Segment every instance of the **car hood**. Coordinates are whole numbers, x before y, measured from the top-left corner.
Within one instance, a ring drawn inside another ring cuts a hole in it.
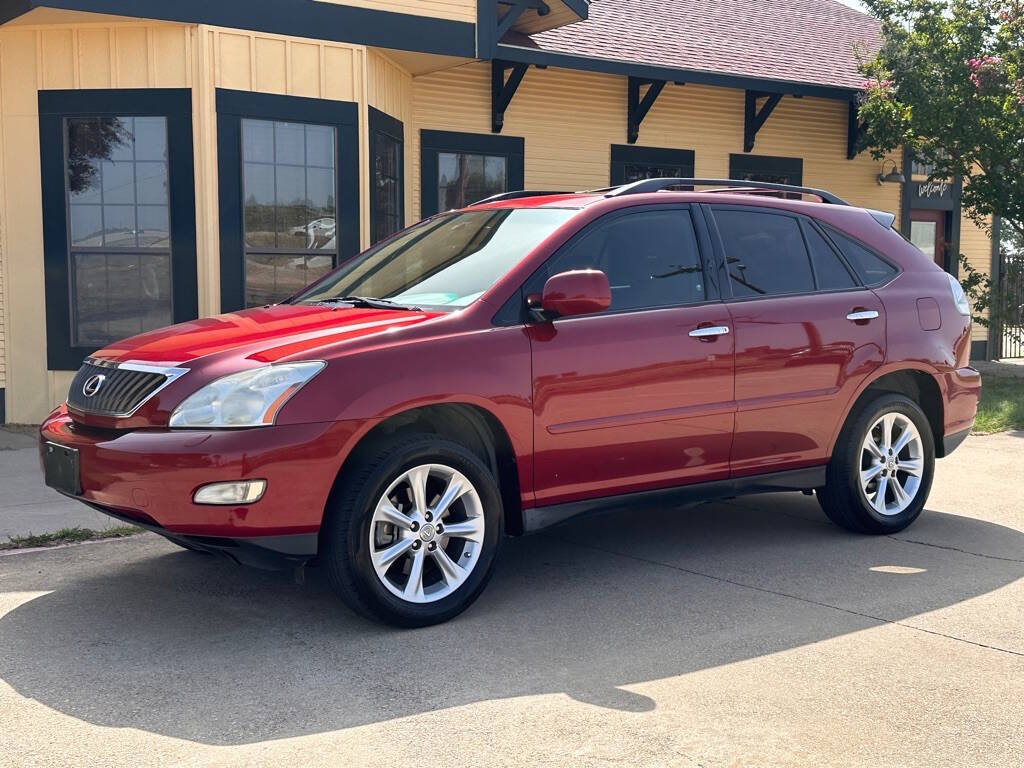
[[[346,305],[273,305],[195,320],[145,333],[112,344],[92,356],[114,362],[137,362],[170,366],[183,365],[201,358],[231,353],[262,363],[271,363],[342,342],[375,336],[400,328],[422,323],[442,314],[418,311],[351,308]]]

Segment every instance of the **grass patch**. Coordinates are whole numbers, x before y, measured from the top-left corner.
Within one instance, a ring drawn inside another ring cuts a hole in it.
[[[129,537],[144,532],[142,528],[126,525],[98,531],[86,528],[77,527],[62,529],[53,533],[12,537],[6,542],[0,542],[0,551],[28,548],[51,547],[72,543],[87,541]]]
[[[982,434],[1017,429],[1024,429],[1024,378],[1003,377],[992,375],[983,375],[982,390],[974,429],[975,433]]]

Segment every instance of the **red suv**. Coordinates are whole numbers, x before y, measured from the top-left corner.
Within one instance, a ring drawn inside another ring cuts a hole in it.
[[[885,534],[904,529],[923,511],[936,459],[952,452],[973,426],[981,378],[969,365],[970,309],[959,284],[894,231],[890,215],[849,206],[825,191],[750,182],[661,178],[584,194],[513,193],[425,220],[347,262],[284,303],[192,321],[112,344],[85,361],[64,404],[41,427],[41,451],[48,484],[110,515],[151,529],[180,545],[259,565],[320,563],[343,600],[362,614],[407,627],[449,620],[472,603],[488,582],[503,535],[521,535],[596,510],[708,499],[760,492],[813,490],[829,519],[854,532]]]

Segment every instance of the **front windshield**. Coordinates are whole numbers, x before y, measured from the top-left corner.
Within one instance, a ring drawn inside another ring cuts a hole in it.
[[[538,208],[507,208],[446,214],[421,223],[344,264],[322,281],[296,297],[295,302],[313,303],[355,296],[389,300],[398,304],[436,309],[456,309],[469,305],[577,211],[570,209]]]

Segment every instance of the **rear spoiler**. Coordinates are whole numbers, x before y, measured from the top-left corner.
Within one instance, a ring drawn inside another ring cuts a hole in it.
[[[894,214],[887,212],[877,210],[867,209],[868,212],[872,217],[875,220],[886,229],[895,229],[894,225],[896,218]]]

